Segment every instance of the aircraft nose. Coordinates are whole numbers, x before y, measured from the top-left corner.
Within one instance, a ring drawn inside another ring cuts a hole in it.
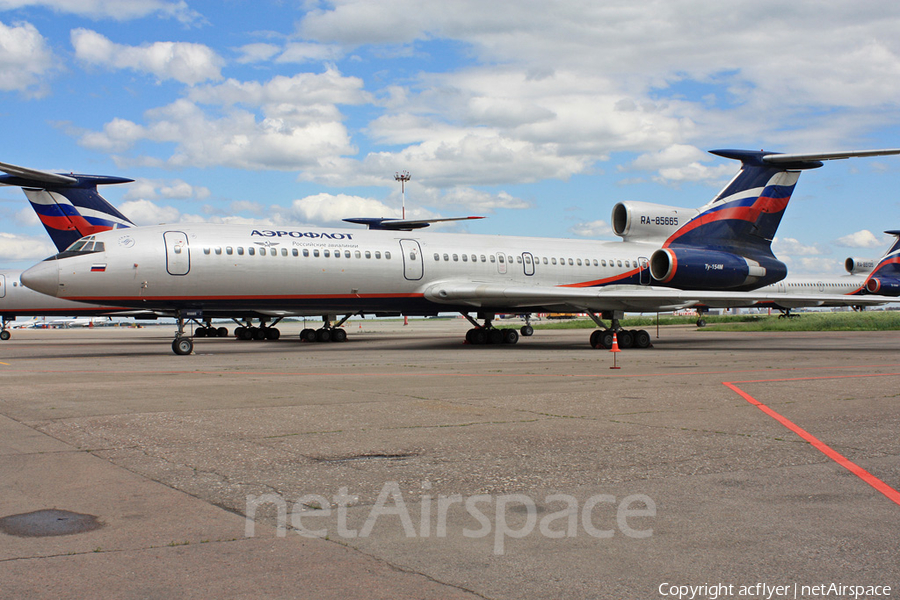
[[[24,271],[21,276],[21,282],[27,287],[35,291],[52,296],[57,296],[59,292],[59,275],[58,260],[46,260]]]

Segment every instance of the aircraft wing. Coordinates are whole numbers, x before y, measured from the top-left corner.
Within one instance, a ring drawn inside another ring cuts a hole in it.
[[[794,307],[807,306],[868,306],[900,301],[900,298],[873,295],[855,296],[844,295],[768,293],[686,290],[648,286],[608,286],[591,288],[482,284],[467,282],[446,282],[429,286],[424,293],[424,298],[439,304],[465,305],[480,309],[559,308],[595,311],[619,310],[637,312],[653,312],[700,306],[719,308],[749,307],[759,303],[790,304]]]

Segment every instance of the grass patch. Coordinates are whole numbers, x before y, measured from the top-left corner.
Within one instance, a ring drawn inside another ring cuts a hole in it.
[[[900,311],[864,311],[862,312],[817,312],[799,313],[793,319],[781,318],[777,315],[746,314],[721,316],[704,316],[707,326],[704,330],[715,331],[877,331],[900,330]],[[597,327],[591,319],[573,319],[554,322],[545,322],[534,324],[534,329],[593,329]],[[623,328],[632,329],[655,327],[657,322],[655,314],[647,316],[629,316],[619,322]],[[697,317],[660,316],[659,321],[660,326],[675,325],[696,325]]]

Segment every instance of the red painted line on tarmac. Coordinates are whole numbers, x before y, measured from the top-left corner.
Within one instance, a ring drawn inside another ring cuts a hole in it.
[[[728,382],[722,382],[725,386],[732,390],[749,402],[809,443],[814,447],[841,466],[845,468],[895,503],[900,505],[900,493],[875,476],[851,461],[814,436],[785,417],[764,404],[732,383]],[[806,379],[832,379],[832,377],[823,377],[821,378],[803,378]]]

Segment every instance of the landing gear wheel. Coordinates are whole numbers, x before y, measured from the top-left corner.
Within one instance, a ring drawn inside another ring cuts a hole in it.
[[[300,335],[300,339],[305,342],[316,342],[316,330],[310,328],[306,328],[301,331]]]
[[[604,349],[605,347],[603,344],[602,338],[604,333],[602,330],[596,330],[591,333],[590,338],[590,344],[592,348],[597,349]]]
[[[523,337],[529,337],[533,335],[534,331],[533,327],[530,325],[526,325],[521,328],[520,332]]]
[[[264,329],[265,335],[265,340],[278,340],[280,337],[280,330],[273,327]]]
[[[9,340],[11,336],[10,332],[6,330],[2,330],[4,331],[0,331],[0,340],[5,341]]]
[[[650,335],[647,331],[643,330],[640,330],[633,332],[633,340],[634,346],[638,348],[643,349],[647,348],[651,346],[651,339]]]
[[[487,338],[489,344],[499,344],[503,343],[504,338],[503,331],[498,329],[489,329]]]
[[[707,323],[704,318],[699,318],[696,322],[697,327],[700,328],[704,327],[708,324]]]
[[[599,339],[600,344],[600,348],[604,349],[608,349],[612,348],[613,336],[613,332],[609,330],[605,330],[601,332]]]
[[[266,337],[266,330],[263,328],[252,327],[250,330],[251,332],[251,339],[256,340],[264,340]]]
[[[347,341],[347,333],[344,329],[336,328],[331,330],[331,341],[339,343]]]
[[[332,340],[331,334],[331,330],[324,328],[316,330],[316,342],[328,342]]]
[[[194,337],[198,337],[200,338],[207,337],[207,333],[208,331],[206,327],[202,326],[196,328],[194,332]]]
[[[228,337],[228,330],[227,328],[223,326],[224,327],[220,327],[215,330],[218,337],[223,338]]]
[[[193,349],[193,343],[191,339],[186,337],[177,338],[173,341],[172,348],[176,355],[188,355],[192,353]]]
[[[514,329],[507,329],[503,331],[503,343],[506,344],[512,345],[517,343],[519,336],[518,332]]]
[[[632,348],[634,344],[634,340],[633,336],[631,332],[626,330],[621,330],[616,333],[618,345],[620,349],[625,349]]]

